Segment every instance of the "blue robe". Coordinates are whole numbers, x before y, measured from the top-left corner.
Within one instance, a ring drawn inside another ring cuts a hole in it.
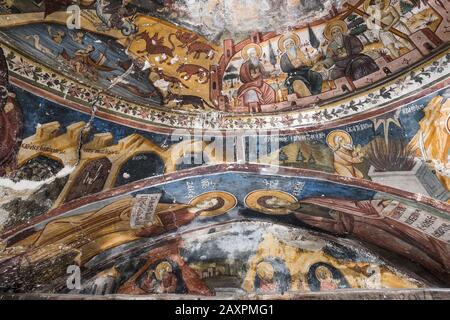
[[[302,81],[310,91],[312,95],[316,95],[321,93],[323,80],[322,76],[318,73],[312,70],[306,66],[294,67],[289,58],[286,52],[285,54],[282,55],[280,64],[282,71],[288,74],[288,76],[285,82],[285,85],[288,89],[289,94],[294,94],[293,83],[298,80]]]

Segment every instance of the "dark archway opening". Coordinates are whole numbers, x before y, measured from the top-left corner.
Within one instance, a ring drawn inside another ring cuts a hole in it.
[[[128,160],[121,168],[119,172],[115,183],[115,187],[121,186],[132,182],[155,176],[162,175],[164,172],[165,165],[162,159],[156,154],[152,152],[142,153],[137,154]]]
[[[82,171],[77,177],[70,190],[67,195],[66,202],[83,197],[88,195],[97,193],[103,190],[104,186],[109,175],[111,170],[112,164],[110,160],[106,158],[102,158],[89,162]]]

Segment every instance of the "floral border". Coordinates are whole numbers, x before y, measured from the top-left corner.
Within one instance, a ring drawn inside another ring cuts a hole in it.
[[[90,108],[97,96],[101,95],[101,101],[97,106],[99,111],[110,113],[137,121],[165,127],[179,127],[191,129],[218,130],[252,129],[265,130],[296,128],[318,124],[325,124],[371,110],[411,94],[415,91],[440,80],[445,79],[450,72],[450,53],[447,52],[400,76],[388,83],[363,93],[356,97],[349,98],[345,103],[336,103],[325,106],[294,111],[277,115],[235,115],[219,112],[191,113],[171,110],[165,111],[142,105],[131,103],[106,94],[100,90],[81,84],[45,67],[34,61],[23,56],[11,48],[4,46],[5,56],[9,65],[10,74],[74,102]]]

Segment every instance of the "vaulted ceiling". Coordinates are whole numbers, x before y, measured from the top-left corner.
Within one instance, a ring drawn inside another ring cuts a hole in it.
[[[238,298],[260,296],[303,298],[316,291],[330,299],[349,288],[364,290],[365,297],[387,289],[421,290],[449,296],[450,277],[450,173],[449,2],[440,0],[342,1],[161,0],[6,1],[0,1],[0,143],[0,294],[5,297],[44,297],[48,293],[85,295],[91,298],[103,294],[158,295],[175,300],[178,295]],[[82,286],[66,287],[68,266],[81,268]]]

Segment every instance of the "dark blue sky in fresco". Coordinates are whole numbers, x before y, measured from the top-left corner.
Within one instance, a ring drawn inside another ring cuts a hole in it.
[[[61,129],[63,133],[66,127],[76,122],[82,121],[89,122],[90,115],[64,107],[43,98],[34,95],[15,86],[13,91],[17,94],[17,99],[24,113],[25,127],[23,131],[23,139],[35,134],[36,125],[57,121],[61,124]],[[93,120],[93,129],[90,134],[110,132],[113,134],[115,143],[124,138],[132,134],[136,133],[141,135],[159,145],[163,144],[169,146],[175,143],[170,141],[171,139],[165,135],[150,133],[125,126],[97,118]]]

